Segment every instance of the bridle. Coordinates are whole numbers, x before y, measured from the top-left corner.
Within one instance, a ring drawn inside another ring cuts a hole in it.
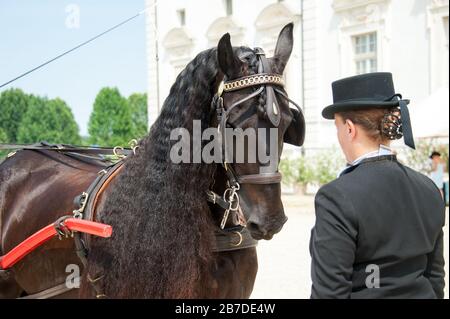
[[[207,190],[207,200],[222,207],[225,211],[220,226],[223,230],[226,223],[230,212],[236,212],[238,217],[239,224],[245,226],[246,223],[245,218],[240,208],[238,192],[241,184],[277,184],[281,182],[282,176],[279,172],[244,175],[238,175],[226,160],[227,141],[225,131],[231,111],[245,102],[265,92],[266,98],[265,111],[269,120],[274,127],[278,127],[281,119],[281,114],[277,98],[277,94],[294,104],[301,113],[301,108],[284,93],[280,88],[284,88],[284,81],[281,75],[273,73],[268,73],[270,70],[269,64],[264,52],[261,48],[255,48],[253,52],[249,52],[239,58],[243,58],[250,54],[256,53],[258,60],[258,73],[231,80],[221,82],[216,93],[213,98],[211,106],[215,111],[218,122],[218,129],[219,141],[225,153],[222,164],[227,176],[227,187],[222,197],[221,197],[211,190]],[[241,90],[250,87],[259,87],[254,92],[235,102],[225,110],[222,94],[225,92],[232,92]]]

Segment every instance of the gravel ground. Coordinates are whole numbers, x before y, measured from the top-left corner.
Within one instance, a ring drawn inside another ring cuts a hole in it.
[[[284,195],[283,198],[286,214],[289,218],[282,231],[269,241],[260,241],[258,248],[258,254],[259,268],[253,292],[251,298],[275,298],[284,298],[288,299],[293,298],[309,298],[311,285],[310,274],[310,265],[309,244],[310,232],[315,222],[313,200],[314,202],[314,196]],[[449,299],[448,278],[449,269],[448,260],[449,227],[448,220],[448,208],[447,210],[447,219],[444,231],[445,235],[444,241],[446,281],[445,298]]]

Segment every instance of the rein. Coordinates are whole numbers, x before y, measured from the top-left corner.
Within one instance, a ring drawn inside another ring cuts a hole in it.
[[[96,155],[100,158],[103,159],[102,155],[113,155],[118,156],[118,148],[96,147],[91,147],[79,146],[63,144],[51,144],[47,142],[43,141],[35,144],[22,144],[0,143],[0,150],[11,150],[15,151],[20,150],[49,150],[58,151],[64,153],[76,152],[77,153],[92,155]],[[133,150],[129,149],[120,148],[120,155],[129,155]],[[8,156],[10,157],[15,154],[13,152]]]

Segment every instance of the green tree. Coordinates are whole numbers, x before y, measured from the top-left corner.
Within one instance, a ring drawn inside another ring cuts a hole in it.
[[[90,141],[90,137],[88,136],[81,136],[81,145],[84,146],[89,146],[91,144]]]
[[[306,187],[308,183],[313,181],[314,179],[314,173],[315,175],[314,169],[312,166],[312,162],[313,162],[311,158],[304,156],[300,156],[296,161],[295,163],[296,175],[297,176],[296,181],[301,187],[301,188],[304,192],[306,191]]]
[[[0,127],[3,131],[4,137],[4,142],[14,143],[18,141],[17,138],[18,130],[23,116],[27,111],[30,100],[30,96],[24,93],[22,90],[13,88],[2,92],[0,95]]]
[[[345,162],[340,152],[335,148],[333,148],[328,150],[320,152],[315,156],[314,168],[314,181],[319,185],[323,185],[330,182],[334,180],[345,165]]]
[[[133,129],[133,138],[140,138],[144,136],[148,133],[148,124],[147,101],[147,94],[135,93],[130,95],[127,102],[130,109],[132,121]]]
[[[6,143],[8,139],[7,135],[3,129],[1,127],[0,130],[0,143]]]
[[[109,88],[108,87],[100,90],[96,97],[92,113],[91,113],[88,125],[88,129],[90,136],[90,140],[91,144],[106,146],[115,146],[117,145],[126,146],[129,141],[133,138],[133,125],[131,113],[127,103],[127,100],[122,96],[117,88]]]
[[[5,132],[1,127],[0,129],[0,143],[4,143],[8,142],[8,138],[6,133]],[[7,150],[0,150],[0,162],[7,153]]]
[[[24,143],[33,143],[45,140],[52,143],[79,144],[81,140],[78,126],[70,109],[64,101],[58,98],[51,100],[36,96],[31,96],[28,110],[24,116],[20,124],[17,137],[19,142]]]

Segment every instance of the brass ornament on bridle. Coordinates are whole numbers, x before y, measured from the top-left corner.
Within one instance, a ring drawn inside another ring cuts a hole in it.
[[[266,84],[271,84],[275,85],[284,86],[284,81],[281,75],[275,74],[254,74],[256,75],[251,75],[240,78],[235,80],[224,82],[223,87],[223,92],[229,92],[243,89],[249,87]]]

